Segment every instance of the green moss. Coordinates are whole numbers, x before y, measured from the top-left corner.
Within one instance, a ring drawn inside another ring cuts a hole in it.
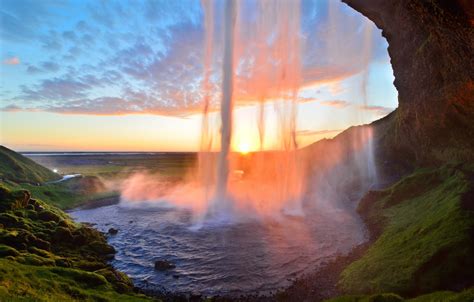
[[[445,167],[437,170],[421,170],[405,178],[393,186],[382,192],[372,193],[362,200],[359,209],[371,229],[379,230],[380,236],[360,260],[354,262],[343,271],[339,284],[345,293],[364,294],[378,292],[394,292],[402,295],[428,292],[448,287],[453,284],[474,278],[470,268],[474,267],[472,232],[474,225],[474,213],[462,207],[463,196],[472,189],[473,185],[469,175],[471,172],[456,168]]]
[[[461,292],[441,291],[435,292],[428,294],[419,296],[415,298],[409,299],[404,299],[398,295],[392,294],[381,294],[362,296],[364,295],[344,296],[335,298],[325,301],[328,302],[397,302],[401,301],[414,302],[461,302],[472,301],[474,298],[474,287]]]
[[[2,202],[4,209],[0,214],[0,219],[3,223],[0,229],[0,301],[142,301],[147,300],[147,297],[138,295],[133,292],[133,283],[124,275],[116,271],[107,264],[106,260],[110,253],[114,253],[114,249],[108,245],[103,235],[94,229],[78,224],[71,220],[69,216],[60,210],[39,200],[30,198],[25,199],[23,194],[0,186],[0,190],[5,198]]]
[[[19,255],[20,254],[16,249],[6,245],[1,244],[0,247],[0,258],[4,258],[5,257],[10,256],[14,257]]]
[[[461,292],[441,291],[432,293],[425,295],[420,296],[413,299],[407,300],[410,302],[457,302],[474,301],[474,287]]]
[[[99,274],[72,269],[43,266],[36,266],[20,264],[16,262],[4,259],[0,259],[0,300],[3,301],[151,301],[146,296],[131,293],[127,294],[118,293],[108,281],[104,277]]]
[[[375,294],[377,295],[363,296],[347,296],[339,297],[332,299],[326,301],[328,302],[400,302],[404,301],[404,299],[397,295],[393,294]]]

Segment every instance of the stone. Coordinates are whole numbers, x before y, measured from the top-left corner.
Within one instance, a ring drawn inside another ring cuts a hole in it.
[[[118,232],[118,230],[114,228],[110,228],[108,231],[108,234],[112,235],[116,235]]]
[[[170,269],[174,269],[176,266],[172,263],[166,260],[156,260],[154,266],[155,270],[162,271],[168,270]]]

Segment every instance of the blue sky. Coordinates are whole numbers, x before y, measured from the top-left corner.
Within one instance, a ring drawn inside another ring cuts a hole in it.
[[[152,123],[149,127],[186,128],[190,127],[188,143],[137,145],[141,149],[193,150],[197,135],[195,128],[202,105],[201,81],[203,77],[204,15],[200,1],[67,1],[3,0],[1,5],[0,52],[1,143],[20,149],[74,149],[82,146],[63,144],[52,138],[55,128],[64,123],[74,123],[70,131],[81,132],[84,127],[92,125],[97,128],[115,118],[121,118],[120,127],[125,127],[138,114],[161,119],[158,126]],[[393,76],[387,52],[387,43],[372,23],[342,3],[332,4],[332,13],[326,0],[303,0],[301,4],[302,73],[303,81],[299,96],[310,101],[300,104],[299,130],[304,133],[339,130],[351,125],[370,121],[385,115],[397,106],[397,93],[393,85]],[[242,35],[250,34],[253,22],[258,18],[253,11],[256,1],[246,0],[242,2],[241,20],[248,25]],[[131,145],[102,145],[87,141],[87,133],[83,133],[80,140],[94,150],[136,149]],[[252,111],[244,107],[236,119],[245,123]],[[51,128],[45,128],[39,138],[34,128],[38,123],[51,124]],[[361,96],[361,81],[368,88],[366,97]],[[369,44],[364,38],[364,31],[371,26]],[[219,72],[215,72],[214,82],[218,84],[220,80]],[[216,38],[216,57],[221,46]],[[221,25],[216,20],[216,36]],[[216,1],[216,10],[222,5],[222,1]],[[105,131],[102,135],[118,135]],[[20,124],[24,128],[19,135]],[[41,143],[49,140],[51,144]]]

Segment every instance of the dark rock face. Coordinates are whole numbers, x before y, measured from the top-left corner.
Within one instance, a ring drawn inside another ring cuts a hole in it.
[[[467,0],[342,0],[373,21],[382,31],[389,44],[388,49],[395,77],[395,86],[399,93],[399,107],[392,118],[390,127],[383,143],[387,155],[408,157],[418,163],[432,163],[456,160],[465,161],[474,161],[474,2]]]
[[[172,263],[168,261],[164,260],[157,260],[154,265],[155,269],[159,271],[163,271],[175,268],[176,266]]]

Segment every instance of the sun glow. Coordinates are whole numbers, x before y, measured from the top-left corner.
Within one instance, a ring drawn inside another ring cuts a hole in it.
[[[246,142],[240,142],[238,145],[237,150],[240,154],[245,155],[249,153],[251,151],[250,144]]]

